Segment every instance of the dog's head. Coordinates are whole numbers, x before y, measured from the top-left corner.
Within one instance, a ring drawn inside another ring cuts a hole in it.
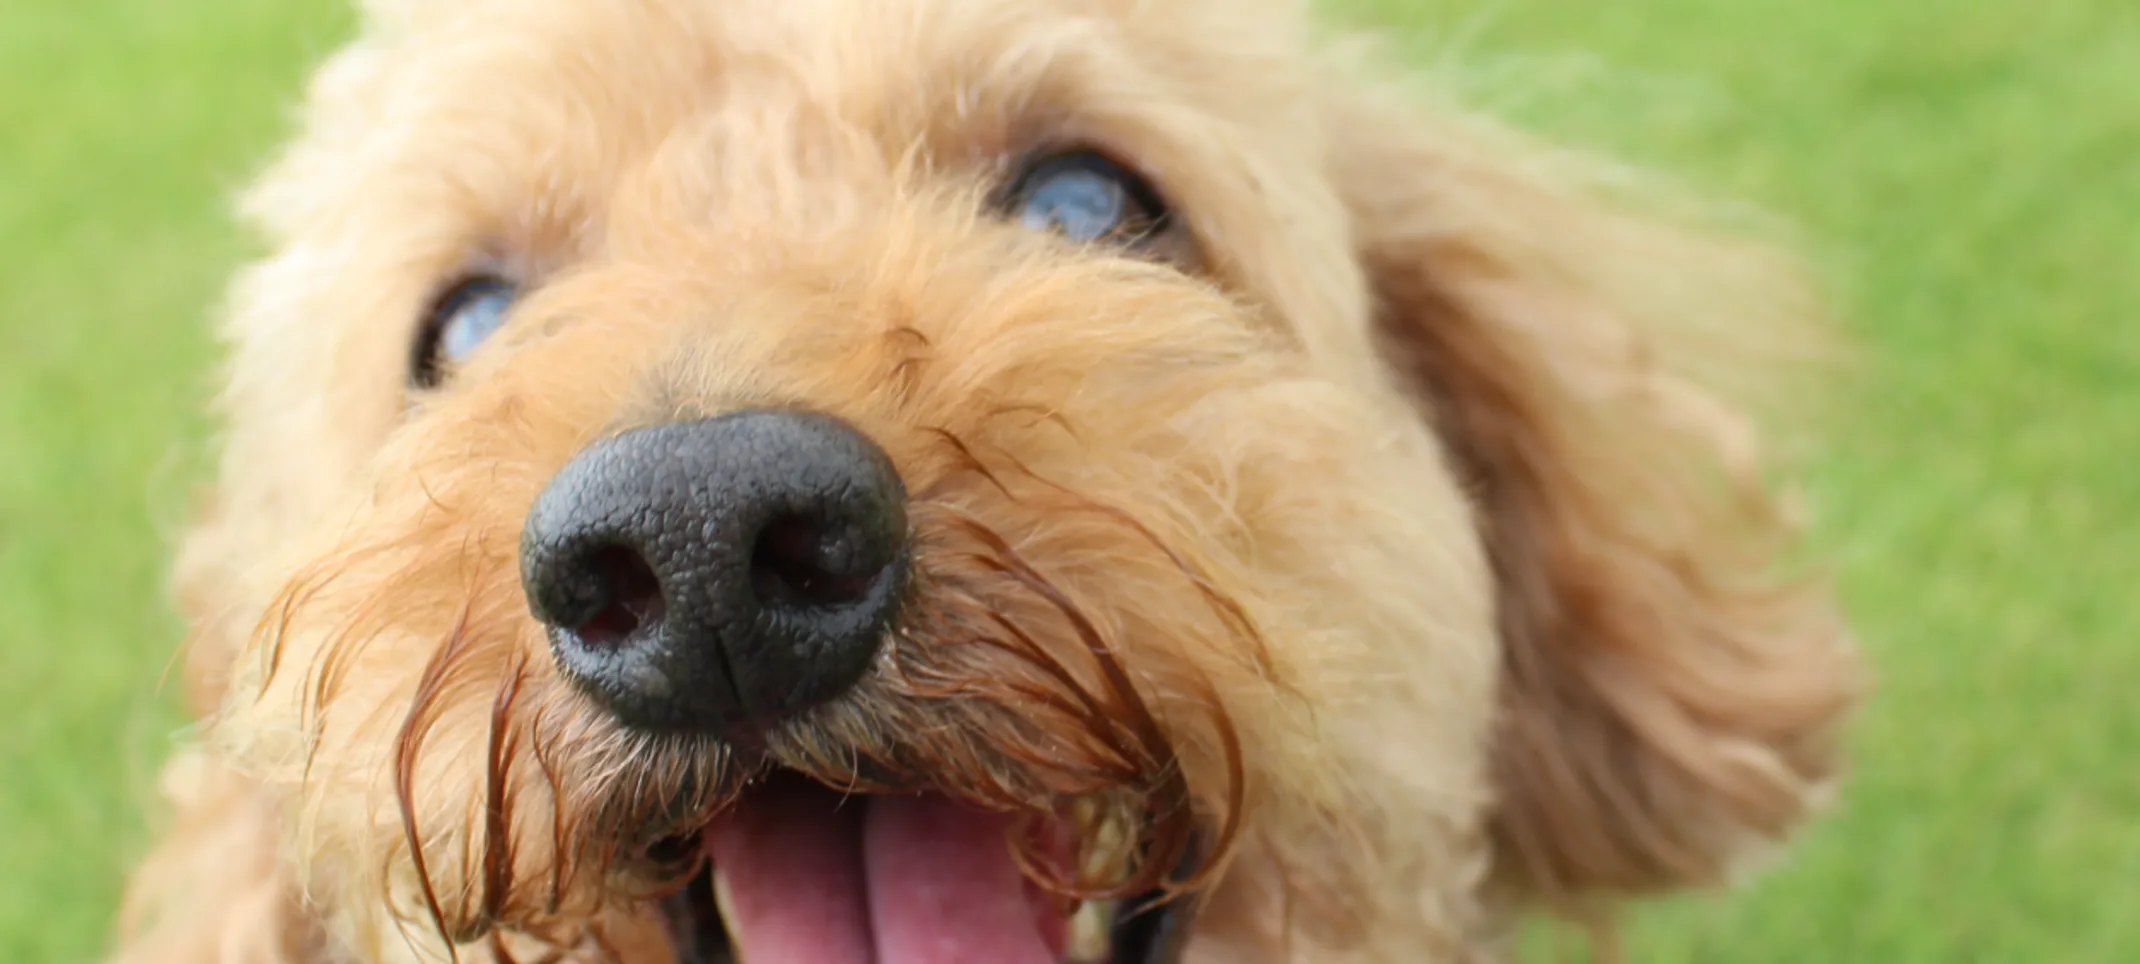
[[[379,2],[362,37],[316,79],[304,136],[253,197],[252,213],[277,250],[238,287],[221,486],[183,556],[182,591],[197,630],[189,681],[222,753],[280,800],[312,913],[359,957],[547,947],[594,958],[716,960],[731,941],[753,960],[1154,959],[1404,959],[1464,954],[1514,905],[1579,903],[1719,878],[1748,847],[1792,828],[1832,773],[1851,665],[1823,597],[1773,578],[1789,528],[1764,490],[1749,430],[1689,375],[1702,348],[1767,343],[1801,307],[1762,259],[1623,213],[1563,184],[1542,153],[1479,123],[1371,91],[1281,3],[1077,1],[745,2]]]

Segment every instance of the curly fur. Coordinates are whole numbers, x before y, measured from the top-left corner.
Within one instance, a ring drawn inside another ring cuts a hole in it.
[[[519,527],[546,480],[587,443],[625,428],[767,404],[800,404],[848,419],[890,453],[912,492],[918,602],[860,689],[772,736],[773,760],[836,787],[941,791],[1011,813],[1138,828],[1137,846],[1074,864],[1114,874],[1028,873],[1069,900],[1148,889],[1208,829],[1191,962],[1496,960],[1511,922],[1537,908],[1597,918],[1626,897],[1722,880],[1794,829],[1830,792],[1858,676],[1826,592],[1779,570],[1795,534],[1718,350],[1767,366],[1811,329],[1812,306],[1785,263],[1609,196],[1576,161],[1390,83],[1350,47],[1318,41],[1293,3],[1076,0],[741,3],[681,0],[378,2],[362,34],[316,77],[301,137],[252,195],[248,213],[275,250],[234,289],[220,482],[180,558],[190,700],[208,736],[171,763],[166,794],[179,819],[133,880],[119,961],[668,961],[649,900],[674,879],[642,865],[649,842],[701,826],[755,771],[714,741],[633,733],[600,714],[559,677],[517,581]],[[1147,173],[1187,221],[1195,256],[1160,264],[1069,246],[990,217],[986,200],[1019,154],[1059,143],[1099,146]],[[426,303],[459,273],[495,264],[538,282],[505,331],[437,391],[407,389],[409,350]]]

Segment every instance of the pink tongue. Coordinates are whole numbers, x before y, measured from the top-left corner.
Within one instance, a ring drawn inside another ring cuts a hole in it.
[[[707,841],[711,859],[729,890],[726,922],[742,964],[865,964],[875,958],[860,862],[865,807],[862,797],[839,803],[819,788],[788,781],[773,781],[746,796],[744,801],[708,826]]]
[[[898,797],[873,800],[864,837],[872,916],[875,923],[880,964],[1043,964],[1059,957],[1044,941],[1034,904],[1006,842],[1007,823],[1001,818],[965,809],[938,797]]]
[[[840,798],[818,787],[778,781],[751,794],[707,830],[710,856],[729,890],[727,925],[743,964],[1046,964],[1060,957],[1043,933],[1032,899],[1006,843],[1006,821],[935,797]]]

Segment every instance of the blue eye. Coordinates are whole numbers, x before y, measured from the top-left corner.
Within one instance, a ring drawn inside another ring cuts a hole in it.
[[[1086,150],[1044,157],[1028,166],[1011,191],[1007,207],[1025,227],[1058,234],[1071,241],[1083,244],[1106,242],[1137,246],[1165,229],[1171,217],[1148,182],[1099,154]]]
[[[476,276],[460,282],[437,301],[424,328],[424,342],[419,346],[413,378],[420,385],[429,386],[437,384],[446,368],[464,360],[504,324],[517,297],[517,288],[510,282],[494,276]]]

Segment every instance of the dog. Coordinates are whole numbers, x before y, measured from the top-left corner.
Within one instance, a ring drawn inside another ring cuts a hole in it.
[[[115,960],[134,962],[1481,962],[1507,959],[1520,922],[1547,913],[1598,925],[1639,896],[1730,882],[1778,848],[1833,795],[1861,672],[1847,628],[1822,581],[1788,566],[1802,524],[1767,452],[1782,408],[1763,377],[1819,354],[1823,312],[1790,258],[1622,189],[1611,167],[1501,128],[1276,0],[370,0],[359,35],[316,74],[298,136],[244,209],[272,252],[234,283],[217,478],[175,567],[190,635],[182,687],[197,731],[162,774],[169,826],[131,879]]]

